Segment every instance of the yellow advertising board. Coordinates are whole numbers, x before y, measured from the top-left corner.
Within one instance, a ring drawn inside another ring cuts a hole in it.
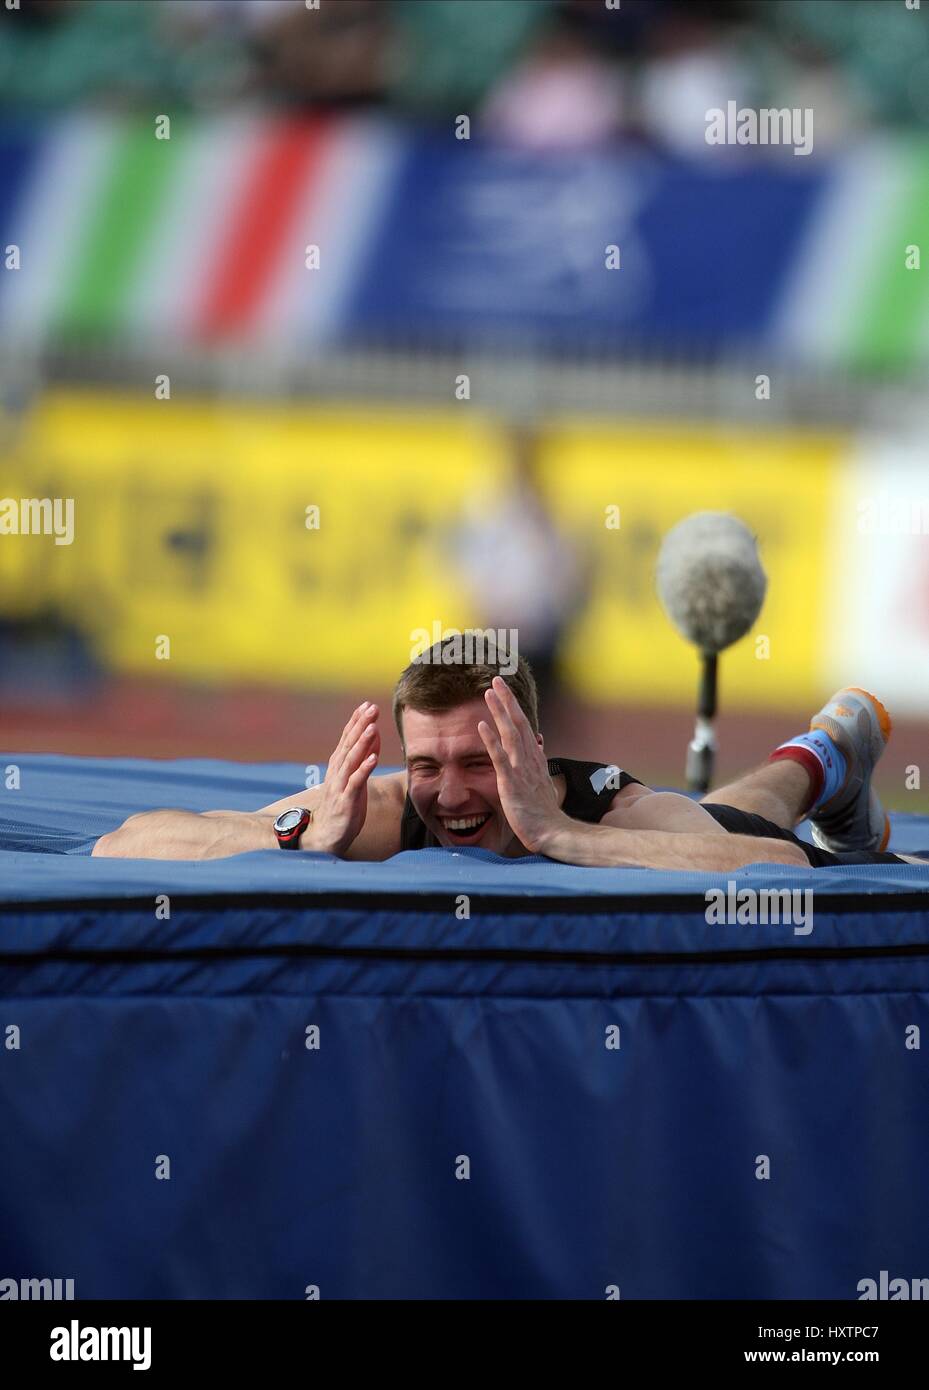
[[[465,408],[430,412],[146,400],[111,394],[56,391],[43,397],[0,451],[0,494],[8,498],[74,498],[74,541],[59,546],[48,536],[0,535],[0,609],[9,615],[53,608],[87,634],[108,666],[125,673],[277,683],[318,688],[390,684],[410,658],[414,630],[481,623],[450,560],[449,535],[469,498],[493,495],[507,477],[508,455],[503,430]],[[592,595],[565,648],[567,675],[589,700],[692,703],[696,658],[670,627],[658,604],[652,575],[662,534],[685,514],[704,509],[733,510],[756,530],[770,582],[768,600],[754,631],[724,659],[723,698],[765,707],[821,694],[818,678],[819,606],[826,599],[823,537],[843,441],[830,437],[563,422],[545,431],[540,474],[554,514],[592,561]]]
[[[1,492],[7,496],[74,497],[74,544],[58,547],[47,537],[0,537],[0,601],[5,612],[35,611],[51,604],[91,636],[106,663],[124,672],[154,673],[158,638],[170,637],[169,676],[284,682],[307,687],[339,687],[367,681],[389,684],[410,658],[410,632],[418,626],[472,621],[456,578],[443,561],[443,537],[473,485],[491,486],[502,465],[499,440],[488,425],[451,414],[282,408],[152,401],[85,394],[55,394],[40,403],[3,459]]]

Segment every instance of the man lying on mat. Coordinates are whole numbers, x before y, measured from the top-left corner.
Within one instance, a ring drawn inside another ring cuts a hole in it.
[[[911,857],[885,853],[890,822],[871,786],[872,771],[890,736],[890,719],[876,698],[857,688],[842,689],[812,720],[809,731],[778,747],[762,766],[697,802],[679,793],[654,791],[614,764],[545,757],[539,725],[535,683],[526,661],[480,661],[443,665],[441,642],[404,670],[394,691],[393,710],[405,758],[405,770],[372,778],[380,750],[379,707],[368,702],[355,709],[328,764],[325,782],[252,812],[159,810],[137,814],[96,842],[93,855],[133,858],[207,859],[270,847],[321,851],[352,860],[382,860],[409,848],[478,846],[511,858],[536,853],[574,865],[723,871],[758,862],[823,867],[850,863],[909,862]],[[809,816],[816,845],[800,841],[792,827]]]

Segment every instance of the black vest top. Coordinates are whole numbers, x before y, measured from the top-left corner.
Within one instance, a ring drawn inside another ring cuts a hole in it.
[[[561,810],[572,819],[589,823],[598,823],[609,809],[616,794],[631,783],[642,785],[640,781],[615,765],[561,758],[548,758],[548,769],[551,776],[563,774],[566,782],[566,791]],[[401,851],[438,847],[440,843],[420,818],[407,794],[403,809],[401,825]]]

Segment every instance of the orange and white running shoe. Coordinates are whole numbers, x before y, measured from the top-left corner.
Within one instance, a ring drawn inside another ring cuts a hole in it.
[[[840,789],[810,815],[813,840],[820,848],[837,853],[859,851],[885,851],[890,838],[890,820],[871,784],[872,773],[890,738],[892,727],[890,716],[877,698],[861,688],[847,687],[837,692],[811,720],[810,730],[819,729],[829,735],[846,760],[846,776]]]

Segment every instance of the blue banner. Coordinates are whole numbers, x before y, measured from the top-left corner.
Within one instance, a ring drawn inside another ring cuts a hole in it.
[[[828,178],[820,171],[711,167],[634,152],[534,156],[472,142],[415,138],[360,273],[346,328],[349,338],[419,336],[425,339],[480,340],[485,335],[554,346],[697,348],[709,350],[764,335],[787,274]]]

